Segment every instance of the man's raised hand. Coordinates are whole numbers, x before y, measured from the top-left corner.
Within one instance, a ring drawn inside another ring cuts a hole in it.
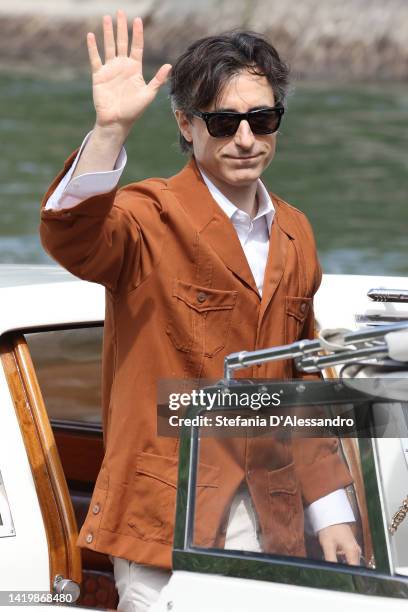
[[[92,72],[93,88],[93,97],[96,114],[96,127],[105,128],[123,133],[125,138],[131,129],[132,125],[142,114],[148,105],[152,102],[161,86],[165,83],[171,70],[171,64],[164,64],[147,85],[143,77],[142,67],[143,45],[143,24],[141,18],[134,18],[130,54],[128,52],[128,37],[127,18],[124,10],[117,11],[117,38],[115,42],[112,20],[111,16],[103,16],[103,28],[105,63],[101,61],[94,33],[87,33],[87,44]]]

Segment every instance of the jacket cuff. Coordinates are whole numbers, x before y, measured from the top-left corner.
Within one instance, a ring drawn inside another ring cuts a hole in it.
[[[63,220],[78,217],[105,217],[109,212],[112,207],[115,195],[118,189],[117,184],[112,190],[108,192],[87,198],[72,208],[68,209],[56,210],[51,209],[45,210],[46,203],[74,162],[80,149],[78,148],[67,158],[61,171],[50,185],[41,203],[41,219],[45,221],[49,220],[58,219]]]
[[[305,518],[309,523],[314,534],[326,527],[336,524],[350,523],[355,521],[355,517],[346,493],[345,489],[339,489],[317,500],[305,509]]]

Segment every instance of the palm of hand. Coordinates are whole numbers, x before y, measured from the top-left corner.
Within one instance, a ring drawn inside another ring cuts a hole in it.
[[[117,14],[117,40],[115,41],[111,16],[105,16],[103,20],[104,45],[105,49],[105,64],[102,63],[98,50],[94,33],[88,33],[87,38],[88,51],[92,71],[93,85],[93,97],[97,117],[96,124],[101,127],[118,128],[122,131],[128,132],[132,124],[152,101],[167,78],[172,65],[167,64],[163,65],[146,85],[142,70],[143,40],[143,24],[140,18],[134,19],[130,54],[128,54],[128,35],[126,14],[120,10]]]
[[[154,96],[152,91],[148,89],[143,77],[138,70],[138,63],[129,57],[116,57],[100,67],[100,69],[93,75],[93,97],[99,125],[104,125],[112,123],[131,123],[138,118]]]

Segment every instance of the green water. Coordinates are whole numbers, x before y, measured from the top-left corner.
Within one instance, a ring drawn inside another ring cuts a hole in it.
[[[290,97],[279,140],[277,156],[263,177],[270,189],[307,213],[314,227],[324,271],[340,273],[408,275],[408,218],[407,203],[408,139],[408,90],[403,84],[339,85],[318,83],[298,85]],[[70,152],[77,147],[93,124],[94,115],[88,78],[54,81],[2,75],[0,79],[0,139],[3,147],[0,162],[0,262],[50,262],[40,245],[37,235],[39,202],[48,185]],[[169,176],[181,168],[186,160],[178,151],[176,126],[170,111],[167,94],[164,90],[136,126],[127,144],[128,165],[122,178],[122,183],[153,176]]]

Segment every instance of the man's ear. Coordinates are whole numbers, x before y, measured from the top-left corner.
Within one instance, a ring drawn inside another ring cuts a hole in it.
[[[180,131],[184,137],[187,142],[192,143],[193,137],[192,139],[191,123],[184,112],[180,110],[175,110],[174,112],[176,120],[178,124]]]

